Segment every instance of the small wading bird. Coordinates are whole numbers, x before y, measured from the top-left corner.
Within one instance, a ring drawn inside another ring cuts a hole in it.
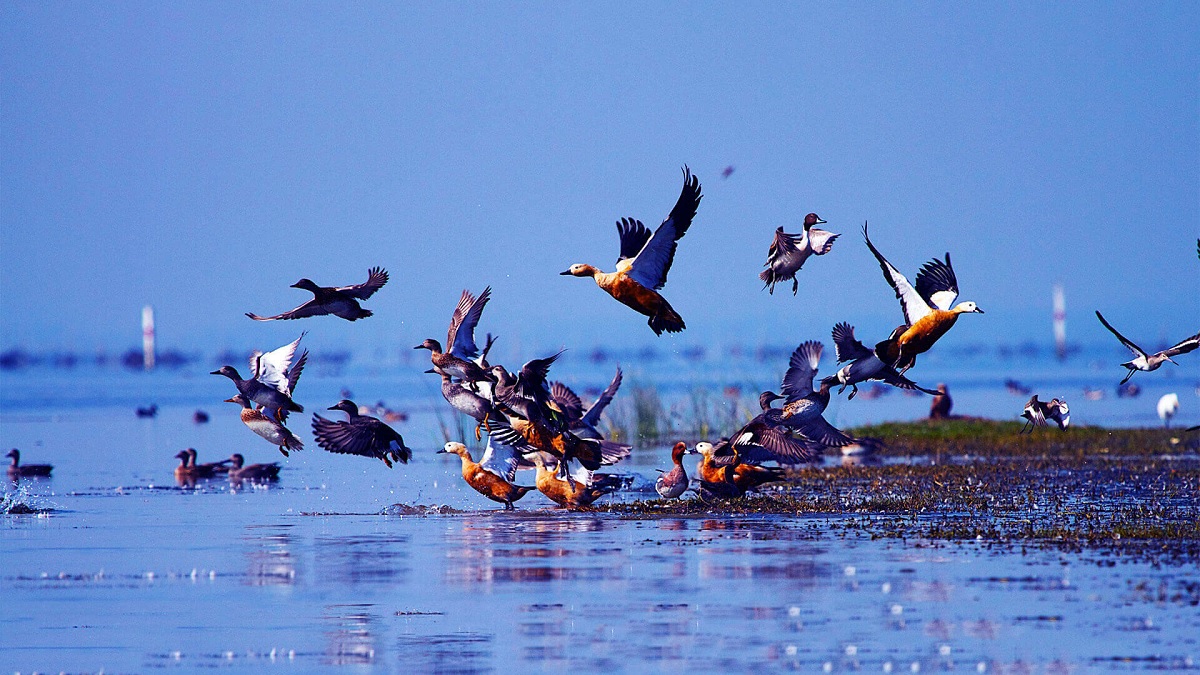
[[[519,486],[514,483],[516,471],[522,467],[522,460],[514,448],[500,443],[494,439],[489,439],[487,449],[480,463],[474,462],[466,446],[457,442],[446,443],[437,453],[456,454],[461,460],[461,469],[463,478],[468,485],[490,500],[504,504],[506,510],[514,510],[513,503],[535,488],[531,486]]]
[[[1137,345],[1125,337],[1106,321],[1100,312],[1096,311],[1097,317],[1104,326],[1118,338],[1120,342],[1134,354],[1135,358],[1121,364],[1128,372],[1119,384],[1125,384],[1138,370],[1147,372],[1156,370],[1166,361],[1178,365],[1171,357],[1190,352],[1200,347],[1200,332],[1167,349],[1149,355]]]
[[[252,431],[277,447],[285,457],[289,456],[289,451],[298,451],[303,449],[303,443],[288,429],[280,422],[263,414],[263,409],[255,409],[247,398],[241,393],[224,401],[241,405],[240,417],[243,423]]]
[[[902,374],[913,366],[917,355],[926,351],[954,325],[961,313],[984,313],[974,302],[968,301],[953,305],[959,294],[957,281],[947,252],[944,262],[935,258],[921,267],[917,274],[915,287],[877,250],[870,240],[864,223],[863,234],[866,244],[879,263],[886,280],[895,292],[905,316],[904,330],[896,338],[877,345],[876,350],[880,358]]]
[[[853,399],[858,391],[857,384],[868,380],[878,380],[902,389],[919,391],[929,394],[938,393],[922,387],[901,375],[891,366],[887,365],[878,355],[879,351],[866,348],[854,335],[854,327],[842,321],[833,327],[832,336],[835,346],[836,358],[839,363],[849,361],[850,363],[822,381],[840,385],[839,394],[848,386],[853,387],[847,399]],[[899,336],[893,334],[893,339]]]
[[[49,476],[53,469],[52,465],[42,464],[32,464],[20,465],[20,451],[14,447],[7,453],[6,457],[11,459],[11,463],[7,468],[7,473],[10,479],[16,479],[22,477],[40,477]]]
[[[657,336],[667,332],[681,332],[686,327],[682,318],[659,292],[665,284],[677,247],[677,243],[686,233],[695,215],[702,196],[699,180],[684,166],[684,185],[678,201],[668,216],[653,233],[639,220],[623,217],[617,224],[620,241],[620,253],[614,272],[606,273],[588,264],[575,264],[560,274],[581,277],[592,277],[599,287],[623,304],[648,317],[648,324]]]
[[[1048,402],[1039,401],[1035,393],[1027,403],[1021,415],[1026,421],[1020,433],[1028,431],[1032,433],[1034,427],[1048,426],[1047,419],[1055,422],[1061,430],[1065,430],[1069,425],[1070,419],[1069,408],[1065,400],[1055,398]]]
[[[481,365],[472,360],[480,353],[474,338],[474,331],[481,317],[483,310],[490,298],[490,287],[487,287],[477,298],[468,291],[464,290],[454,311],[448,329],[446,345],[447,351],[443,352],[443,347],[436,339],[428,338],[413,349],[428,349],[431,353],[431,361],[435,371],[440,374],[446,374],[468,383],[491,381],[492,377]]]
[[[248,317],[257,321],[290,320],[330,314],[351,321],[372,316],[372,312],[361,307],[358,301],[368,299],[388,281],[388,273],[380,267],[372,267],[368,273],[368,280],[361,284],[339,287],[321,287],[304,277],[290,287],[311,291],[314,298],[289,311],[265,318],[252,313],[245,313]]]
[[[315,440],[320,447],[332,453],[349,454],[378,459],[384,462],[391,469],[394,461],[408,463],[413,451],[405,445],[402,436],[381,420],[368,415],[360,414],[358,406],[351,400],[343,400],[327,409],[344,411],[348,416],[347,421],[334,421],[326,419],[317,414],[313,414],[312,427]]]
[[[250,358],[250,377],[243,380],[237,370],[228,364],[209,374],[226,376],[233,381],[240,394],[249,401],[257,404],[279,422],[285,422],[288,411],[303,412],[303,407],[293,401],[291,395],[307,360],[307,350],[303,352],[293,367],[292,361],[304,333],[292,343],[266,353],[255,351]]]
[[[776,283],[790,279],[793,284],[793,295],[798,293],[798,281],[795,275],[811,255],[822,255],[830,253],[834,240],[841,235],[813,227],[814,225],[827,223],[814,213],[810,213],[805,216],[803,234],[786,234],[782,226],[777,228],[774,239],[769,248],[767,261],[764,266],[768,268],[759,274],[760,278],[772,295]]]

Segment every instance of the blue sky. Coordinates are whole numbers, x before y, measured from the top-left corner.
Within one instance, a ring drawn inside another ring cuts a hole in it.
[[[0,345],[121,349],[137,343],[141,305],[156,306],[161,345],[205,350],[275,346],[308,327],[310,347],[408,348],[428,336],[441,337],[460,290],[495,289],[483,326],[518,344],[588,346],[655,344],[667,349],[703,342],[793,343],[827,336],[835,321],[849,320],[865,341],[880,339],[901,319],[900,309],[858,233],[867,219],[876,245],[909,276],[927,259],[951,251],[963,294],[988,312],[965,318],[945,340],[985,344],[1049,338],[1050,286],[1066,285],[1072,340],[1111,340],[1090,314],[1096,308],[1137,341],[1173,340],[1195,332],[1200,311],[1200,10],[1195,3],[523,3],[3,3],[0,8]],[[701,179],[705,196],[692,229],[682,242],[664,293],[690,326],[682,336],[655,338],[642,319],[584,280],[556,275],[576,261],[610,268],[616,257],[615,219],[627,215],[657,225],[678,196],[685,162]],[[242,315],[288,310],[309,296],[288,286],[304,275],[326,286],[360,282],[373,264],[388,268],[393,281],[366,304],[377,316],[351,324],[333,318],[263,325]],[[757,276],[776,225],[795,231],[812,210],[844,237],[801,272],[802,297],[762,292]]]

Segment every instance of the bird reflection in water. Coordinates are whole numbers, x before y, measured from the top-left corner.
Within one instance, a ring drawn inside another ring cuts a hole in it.
[[[369,665],[376,661],[376,638],[373,632],[373,625],[379,617],[370,613],[371,604],[327,605],[324,619],[333,624],[333,628],[325,633],[329,643],[326,653],[325,663],[331,665]]]
[[[600,581],[626,578],[629,554],[625,549],[615,544],[608,546],[598,545],[596,537],[579,537],[575,535],[602,532],[609,526],[601,519],[548,518],[544,519],[523,519],[500,525],[491,519],[464,522],[462,529],[447,533],[448,556],[455,564],[446,566],[443,573],[446,581],[453,584],[488,584],[506,582],[567,581]]]
[[[291,552],[292,540],[290,533],[291,524],[276,526],[247,526],[248,533],[242,538],[247,544],[248,569],[245,582],[254,586],[294,585],[296,576],[296,561]]]
[[[318,577],[326,582],[340,585],[397,584],[406,583],[412,571],[410,560],[411,537],[407,535],[381,534],[365,534],[352,536],[320,536],[316,538]]]

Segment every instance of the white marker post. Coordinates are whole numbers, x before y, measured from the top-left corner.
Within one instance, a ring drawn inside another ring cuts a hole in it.
[[[149,305],[145,305],[142,312],[143,363],[145,371],[152,371],[155,365],[155,332],[153,308]]]

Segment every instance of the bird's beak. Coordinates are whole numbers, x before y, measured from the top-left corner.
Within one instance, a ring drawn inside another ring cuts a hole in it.
[[[441,448],[434,453],[437,454],[448,454],[446,449],[445,448]]]
[[[210,374],[215,375],[221,375],[222,373],[218,370],[219,371],[214,371],[210,372]]]
[[[414,350],[419,349],[421,349],[425,347],[423,344],[412,347]]]
[[[235,399],[231,397],[232,398],[224,399],[223,403],[224,402],[234,402],[236,403]]]
[[[432,374],[436,374],[436,371],[432,368],[422,372]]]
[[[816,224],[827,224],[827,221],[820,219],[819,218],[816,222]]]
[[[569,276],[571,275],[571,271],[569,270],[565,270],[567,271],[560,272],[559,275],[565,276]]]
[[[329,410],[340,410],[340,408],[336,405],[328,408],[326,409]]]

